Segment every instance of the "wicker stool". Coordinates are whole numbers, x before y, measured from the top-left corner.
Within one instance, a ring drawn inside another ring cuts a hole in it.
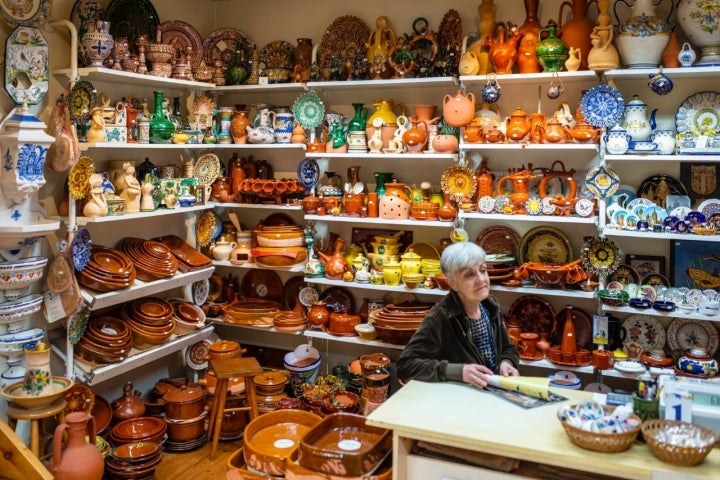
[[[210,360],[210,366],[214,372],[217,379],[214,396],[209,419],[208,433],[212,438],[210,460],[214,460],[219,440],[224,412],[250,411],[250,421],[259,415],[256,395],[253,377],[262,373],[262,368],[254,357],[238,357],[233,358]],[[245,386],[246,399],[248,406],[231,408],[226,409],[225,407],[228,390],[228,379],[242,376]]]
[[[49,418],[56,418],[59,424],[64,423],[64,411],[66,407],[66,403],[64,399],[60,398],[47,407],[36,409],[27,409],[10,404],[7,406],[7,415],[10,427],[14,429],[18,420],[30,420],[30,450],[36,457],[40,458],[40,425],[42,420]]]

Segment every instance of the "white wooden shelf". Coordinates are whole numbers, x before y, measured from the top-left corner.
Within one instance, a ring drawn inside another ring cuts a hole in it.
[[[575,367],[569,366],[563,366],[557,365],[545,359],[534,361],[528,361],[520,359],[520,363],[525,366],[546,369],[552,371],[562,370],[585,374],[596,374],[595,368],[592,365]],[[638,373],[633,373],[623,372],[615,369],[602,370],[602,376],[630,379],[634,380],[638,378],[640,374]]]
[[[85,301],[88,303],[90,310],[96,310],[120,304],[141,297],[151,295],[165,291],[201,280],[209,278],[212,274],[214,270],[214,266],[190,272],[178,272],[174,276],[167,279],[162,279],[150,282],[145,282],[136,279],[134,284],[124,289],[110,292],[99,292],[87,289],[81,288],[81,293]]]
[[[261,266],[255,263],[251,263],[235,264],[229,261],[222,261],[214,260],[213,263],[216,267],[226,267],[242,269],[260,269],[278,271],[282,271],[299,273],[303,271],[305,267],[305,263],[288,267],[267,267]]]
[[[402,226],[423,227],[448,228],[453,228],[453,222],[415,220],[411,219],[395,220],[389,220],[376,217],[355,217],[329,214],[323,215],[308,214],[304,216],[305,220],[333,223],[344,223],[363,224],[386,225],[392,227]]]
[[[554,77],[555,73],[545,72],[540,73],[518,74],[500,74],[496,75],[496,80],[501,86],[510,85],[532,85],[534,89],[539,84],[548,84]],[[585,85],[599,81],[594,71],[588,70],[568,72],[558,72],[559,77],[564,84],[569,84],[579,83]],[[459,79],[462,84],[468,87],[483,87],[487,82],[487,76],[483,75],[474,75],[472,76],[460,76]]]
[[[214,205],[209,204],[195,205],[188,207],[178,207],[173,209],[161,208],[148,212],[127,213],[120,215],[112,215],[100,217],[89,217],[79,216],[75,218],[78,225],[84,225],[96,223],[110,223],[142,219],[172,215],[176,215],[205,210],[212,209]],[[59,219],[66,223],[68,222],[68,217],[59,217]]]
[[[720,74],[720,67],[716,66],[711,66],[699,67],[663,68],[663,73],[675,79],[687,78],[688,79],[709,79],[716,80]],[[605,72],[605,76],[617,80],[622,80],[627,79],[634,80],[641,79],[647,81],[649,74],[654,74],[658,72],[659,68],[633,68],[631,69],[619,69],[609,70]]]
[[[208,144],[200,143],[192,144],[188,143],[182,144],[176,144],[170,143],[164,144],[142,143],[110,142],[79,142],[81,152],[93,149],[140,150],[181,150],[185,149],[196,150],[276,150],[305,152],[305,144],[282,143],[262,144]]]
[[[333,153],[309,152],[306,156],[313,158],[344,159],[353,160],[372,159],[395,160],[426,159],[433,159],[453,161],[457,161],[457,154],[443,153],[356,153]]]
[[[597,216],[585,217],[581,217],[572,215],[568,216],[529,215],[503,214],[488,214],[473,212],[461,212],[458,213],[459,217],[469,220],[486,220],[493,221],[506,220],[517,221],[536,222],[545,224],[556,223],[561,223],[582,224],[593,225],[597,224]]]
[[[581,144],[573,143],[551,144],[519,143],[472,143],[460,142],[460,150],[485,150],[508,151],[553,151],[557,152],[561,151],[567,153],[574,151],[580,151],[594,153],[598,152],[599,148],[599,144]]]
[[[679,162],[720,162],[720,154],[716,155],[671,155],[649,154],[644,155],[630,154],[617,155],[605,154],[603,158],[607,161],[617,165],[630,162],[666,162],[670,163]]]
[[[720,242],[720,235],[700,235],[689,233],[669,233],[641,232],[634,230],[622,230],[606,227],[603,231],[603,235],[607,237],[625,237],[662,240],[690,240],[695,241]]]
[[[150,362],[168,355],[210,337],[214,329],[211,324],[203,328],[181,336],[177,336],[162,344],[145,350],[140,350],[133,348],[129,357],[119,363],[92,366],[78,359],[74,360],[74,373],[77,378],[90,385],[95,385],[123,374],[138,369]],[[51,350],[65,362],[67,361],[64,336],[55,342],[51,342]]]
[[[214,86],[212,90],[220,94],[231,93],[268,93],[268,94],[284,92],[291,92],[300,93],[305,92],[308,88],[305,83],[276,83],[272,84],[268,83],[269,84],[245,85],[236,85]]]
[[[494,283],[491,287],[491,292],[498,292],[513,293],[519,295],[537,295],[545,297],[561,297],[579,299],[590,300],[594,300],[594,292],[587,292],[580,290],[563,290],[560,288],[537,288],[533,286],[508,287]]]
[[[0,236],[4,237],[11,236],[15,237],[20,236],[24,237],[29,235],[40,236],[50,235],[60,228],[60,222],[56,219],[40,219],[33,223],[25,225],[4,225],[0,226]]]
[[[401,350],[405,347],[402,345],[394,344],[377,340],[364,340],[357,336],[337,336],[329,333],[316,330],[306,330],[302,332],[305,337],[317,339],[321,339],[336,342],[355,344],[376,348],[387,348]]]
[[[602,307],[605,312],[628,314],[639,314],[663,318],[677,318],[691,320],[695,320],[716,322],[720,323],[720,316],[709,316],[698,312],[688,313],[683,312],[677,309],[672,312],[664,312],[655,310],[651,308],[643,309],[639,309],[628,306],[618,307],[603,305]]]
[[[251,209],[256,210],[261,209],[291,211],[302,211],[302,205],[284,204],[254,204],[248,203],[226,202],[218,202],[212,201],[207,203],[213,208],[223,209],[226,208]]]
[[[160,77],[147,74],[141,74],[102,67],[87,67],[83,68],[79,68],[77,72],[80,78],[93,82],[105,82],[122,84],[126,86],[137,87],[164,87],[180,89],[194,89],[209,90],[217,88],[213,83],[200,82]],[[70,68],[53,70],[53,75],[61,75],[69,78],[72,74]],[[71,81],[77,80],[70,78]]]
[[[444,297],[449,291],[438,289],[431,289],[418,287],[414,289],[409,289],[403,285],[395,286],[389,286],[384,284],[378,285],[368,283],[348,282],[341,280],[333,280],[322,277],[305,277],[305,282],[314,284],[332,286],[338,286],[347,288],[369,290],[374,290],[386,292],[393,292],[410,293],[418,295],[430,295]]]

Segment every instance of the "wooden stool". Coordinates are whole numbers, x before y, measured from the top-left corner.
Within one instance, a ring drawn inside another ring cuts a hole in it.
[[[233,358],[210,360],[210,366],[214,372],[217,379],[209,420],[208,432],[212,437],[210,460],[214,460],[219,440],[224,412],[250,411],[250,421],[259,415],[255,388],[253,377],[262,373],[263,369],[254,357],[237,357]],[[245,386],[246,399],[248,406],[231,408],[226,409],[225,407],[228,390],[228,379],[242,376]]]
[[[18,420],[30,420],[30,450],[36,457],[40,458],[40,424],[42,420],[55,417],[60,424],[64,423],[64,411],[66,407],[66,401],[62,398],[60,398],[49,406],[37,409],[27,409],[10,404],[7,406],[7,415],[10,426],[14,429]]]

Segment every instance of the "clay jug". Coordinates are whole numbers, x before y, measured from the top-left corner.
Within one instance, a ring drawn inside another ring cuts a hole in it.
[[[133,382],[127,382],[123,388],[123,395],[119,398],[112,401],[111,403],[113,419],[120,421],[132,418],[136,418],[144,415],[145,411],[145,404],[140,400],[141,392],[136,390],[133,392]]]
[[[342,238],[337,238],[335,244],[335,249],[333,254],[329,255],[321,251],[317,252],[325,268],[325,276],[329,279],[339,280],[343,278],[344,273],[350,271],[350,267],[342,253],[342,249],[345,242]]]
[[[376,118],[381,118],[384,125],[392,124],[396,123],[397,118],[396,109],[400,108],[401,115],[405,115],[405,106],[401,103],[396,103],[389,99],[378,99],[373,104],[375,110],[366,120],[366,125],[372,125]]]
[[[438,211],[438,219],[441,221],[454,221],[457,214],[457,209],[453,206],[450,194],[445,192],[443,195],[443,202]]]
[[[330,312],[328,308],[326,303],[321,301],[316,301],[312,303],[307,315],[307,318],[312,327],[324,330],[330,318]]]
[[[428,129],[426,121],[419,120],[417,115],[410,115],[409,120],[412,126],[406,130],[402,137],[402,141],[409,153],[421,153],[427,144],[428,136],[427,129]]]
[[[487,164],[487,159],[483,158],[479,167],[475,172],[475,176],[477,187],[477,201],[484,196],[493,196],[493,183],[495,176],[492,172],[489,171]]]
[[[568,47],[565,42],[556,36],[556,31],[557,27],[554,23],[550,23],[547,27],[541,29],[540,32],[542,38],[538,41],[536,49],[536,54],[544,72],[557,72],[561,71],[568,56]],[[556,96],[550,98],[558,98]]]
[[[248,117],[248,112],[245,110],[238,110],[233,112],[230,124],[230,129],[234,144],[243,144],[247,143],[247,127],[251,125],[251,123]]]
[[[680,54],[681,47],[675,32],[671,32],[670,37],[668,44],[663,52],[662,57],[662,63],[663,67],[668,68],[678,68],[681,66],[678,57],[679,52]]]
[[[557,144],[566,142],[567,138],[567,134],[561,122],[555,117],[554,117],[544,125],[540,125],[538,128],[542,142],[543,144],[553,143]]]
[[[301,124],[298,121],[292,131],[291,143],[297,144],[301,144],[306,143],[307,140],[305,136],[305,130]]]
[[[65,417],[65,423],[58,425],[54,432],[53,445],[53,455],[50,465],[50,470],[56,480],[102,480],[104,471],[104,460],[95,443],[95,420],[93,416],[83,411],[68,413]],[[67,431],[67,442],[63,444],[63,436]]]
[[[467,50],[474,53],[478,63],[477,75],[485,75],[492,72],[492,66],[489,57],[488,49],[482,45],[484,38],[493,34],[497,26],[496,17],[497,6],[494,4],[494,0],[482,0],[482,4],[478,6],[478,24],[477,31],[479,36],[479,40],[468,46]]]
[[[561,341],[561,351],[564,353],[573,354],[574,355],[577,350],[577,342],[576,333],[573,320],[573,306],[569,305],[566,308],[566,316]]]
[[[509,142],[514,143],[519,143],[527,140],[530,132],[531,126],[530,122],[528,120],[527,115],[522,109],[518,107],[509,116],[506,120],[506,135]]]
[[[559,36],[569,48],[579,49],[580,53],[580,69],[587,69],[587,55],[592,47],[591,40],[591,35],[595,25],[592,21],[587,18],[588,9],[593,3],[597,4],[597,0],[566,0],[560,5],[557,23]],[[569,21],[563,24],[563,13],[566,6],[571,7],[572,11],[572,16]]]
[[[446,123],[454,127],[460,127],[464,126],[470,122],[474,116],[475,110],[475,97],[473,93],[463,94],[462,90],[458,89],[457,94],[453,97],[449,95],[444,95],[443,106],[443,116]]]
[[[522,53],[518,47],[518,71],[521,73],[535,73],[541,71],[535,52],[537,44],[540,39],[540,30],[542,26],[538,18],[538,0],[524,0],[524,3],[526,15],[523,23],[518,29],[519,33],[524,37],[521,41]],[[521,70],[519,59],[522,55],[524,65]]]
[[[488,36],[483,40],[482,46],[488,49],[490,60],[496,73],[501,74],[510,74],[518,56],[517,47],[522,34],[516,27],[509,23],[510,38],[506,39],[507,34],[505,25],[499,24],[496,30],[496,37]]]

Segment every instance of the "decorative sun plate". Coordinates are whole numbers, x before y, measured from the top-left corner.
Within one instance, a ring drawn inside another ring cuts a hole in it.
[[[572,259],[573,254],[572,245],[566,234],[556,228],[543,226],[538,226],[528,231],[522,238],[518,246],[517,256],[519,264],[530,262],[541,262],[559,264],[569,263]]]
[[[213,211],[205,211],[200,217],[197,224],[197,243],[202,247],[207,247],[217,236],[222,225],[220,217]]]
[[[586,174],[585,185],[592,195],[598,198],[606,198],[615,193],[620,185],[620,179],[616,172],[609,167],[602,165],[600,165],[593,168]]]
[[[318,127],[322,123],[324,116],[324,105],[321,99],[313,92],[309,92],[302,95],[295,100],[292,109],[295,119],[305,128],[313,128]]]
[[[609,274],[614,272],[621,263],[621,254],[619,246],[612,240],[607,238],[594,237],[587,240],[583,246],[581,258],[583,268],[587,271],[595,275],[601,275],[603,272]]]
[[[608,85],[601,84],[590,88],[583,96],[580,103],[581,112],[587,123],[595,127],[612,127],[619,123],[624,113],[624,100],[622,94],[616,89]]]
[[[75,199],[78,200],[85,198],[89,191],[90,185],[90,176],[95,173],[95,166],[91,157],[87,156],[81,156],[72,168],[68,177],[68,186],[70,195]]]
[[[709,355],[714,355],[717,350],[719,342],[718,333],[711,321],[693,320],[676,318],[670,323],[667,333],[667,342],[671,349],[685,351],[697,345],[703,347]]]
[[[664,328],[656,318],[651,316],[640,314],[635,314],[626,318],[622,326],[626,333],[625,344],[635,342],[641,345],[644,351],[649,351],[655,349],[663,349],[666,339],[666,333]]]
[[[221,172],[220,160],[214,153],[207,153],[199,158],[196,163],[194,169],[194,176],[198,179],[198,183],[202,185],[210,185],[217,179]]]
[[[451,196],[456,202],[460,202],[465,197],[472,197],[476,191],[477,185],[473,173],[468,167],[461,165],[453,165],[445,170],[441,176],[441,188],[443,192]]]
[[[90,111],[93,107],[98,105],[98,100],[97,91],[91,82],[82,79],[75,84],[68,95],[67,100],[69,108],[69,114],[72,120],[76,123],[81,123],[87,121],[90,117]]]

